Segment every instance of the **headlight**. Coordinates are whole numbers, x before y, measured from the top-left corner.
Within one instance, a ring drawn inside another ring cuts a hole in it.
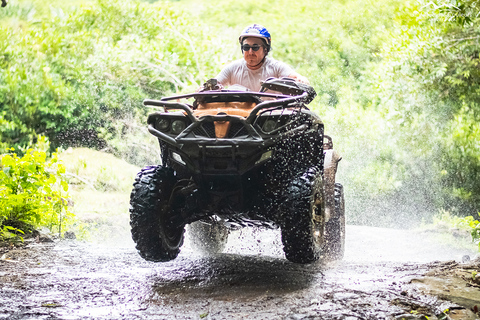
[[[178,134],[183,131],[186,127],[186,125],[184,121],[180,120],[176,120],[172,122],[172,131],[174,134]]]
[[[182,155],[177,154],[179,153],[172,152],[172,158],[179,163],[183,165],[187,165],[186,164],[183,160],[181,156]]]
[[[260,158],[255,164],[258,164],[270,159],[271,157],[272,159],[273,151],[271,150],[268,151],[262,154]]]
[[[277,126],[277,121],[273,120],[266,120],[262,128],[264,132],[270,132],[274,130]]]
[[[169,127],[170,123],[171,122],[167,119],[161,118],[157,120],[156,125],[155,125],[158,130],[163,131],[167,131]]]

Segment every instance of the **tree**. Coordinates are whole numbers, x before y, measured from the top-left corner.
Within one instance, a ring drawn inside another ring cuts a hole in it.
[[[394,134],[407,137],[413,147],[407,148],[405,159],[422,149],[421,154],[409,168],[413,173],[423,163],[430,163],[434,174],[428,178],[432,183],[438,183],[443,192],[434,197],[441,199],[441,205],[464,215],[477,214],[480,210],[480,132],[478,124],[480,120],[480,64],[479,55],[480,31],[477,27],[480,21],[480,3],[470,0],[454,1],[422,1],[399,14],[399,20],[403,22],[392,36],[390,43],[382,53],[382,63],[374,66],[375,71],[371,75],[370,82],[373,88],[371,101],[376,99],[378,109],[397,124],[397,129]]]

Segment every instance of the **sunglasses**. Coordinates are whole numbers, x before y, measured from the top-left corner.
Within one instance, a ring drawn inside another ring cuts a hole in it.
[[[242,45],[241,47],[243,51],[247,52],[251,49],[256,52],[257,51],[264,46],[254,45],[253,46],[247,45]]]

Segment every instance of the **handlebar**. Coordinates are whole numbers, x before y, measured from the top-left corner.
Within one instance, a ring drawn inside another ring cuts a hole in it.
[[[253,109],[249,115],[246,120],[247,123],[251,124],[260,110],[267,108],[275,107],[276,106],[285,104],[289,104],[293,102],[298,102],[304,100],[308,97],[308,93],[304,92],[303,94],[297,96],[281,99],[280,100],[266,101],[259,104]]]
[[[247,123],[252,124],[256,116],[260,110],[273,107],[297,102],[304,101],[308,98],[308,94],[309,93],[305,92],[300,95],[291,97],[291,96],[280,95],[264,94],[260,94],[260,96],[265,96],[279,98],[278,100],[266,101],[259,104],[254,108],[248,116],[246,120]],[[170,102],[165,99],[169,99],[174,97],[168,97],[161,100],[144,99],[143,104],[146,106],[150,105],[153,106],[163,107],[167,110],[172,109],[180,109],[186,112],[187,117],[194,123],[198,121],[196,117],[194,116],[193,111],[187,104],[176,102]],[[176,97],[193,97],[199,94],[197,93]],[[223,96],[228,93],[224,93],[222,92]],[[213,95],[210,92],[209,95]],[[246,93],[242,93],[243,96]],[[231,92],[228,94],[232,94]],[[251,94],[250,92],[247,94]]]
[[[187,105],[182,103],[174,102],[170,102],[158,100],[146,99],[142,103],[146,106],[150,105],[162,107],[166,109],[166,110],[175,109],[180,109],[186,112],[188,118],[193,122],[197,122],[196,118],[193,114],[193,110]]]

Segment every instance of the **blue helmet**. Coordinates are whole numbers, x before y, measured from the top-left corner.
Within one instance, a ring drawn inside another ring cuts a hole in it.
[[[253,25],[246,27],[241,34],[239,38],[239,43],[242,44],[243,40],[248,37],[255,37],[260,38],[264,40],[267,46],[267,51],[269,51],[271,46],[271,38],[270,34],[266,28],[261,25],[257,24],[253,24]]]

